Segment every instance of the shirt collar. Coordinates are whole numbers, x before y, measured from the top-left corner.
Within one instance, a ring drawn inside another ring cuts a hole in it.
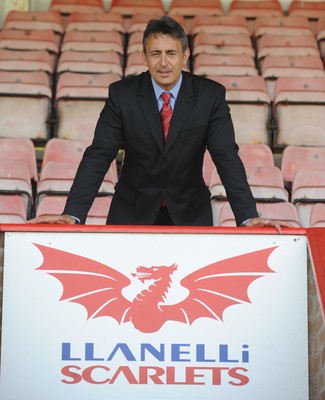
[[[166,91],[167,90],[162,89],[154,80],[151,76],[151,78],[155,94],[157,100],[157,102],[160,97],[162,93]],[[179,79],[175,86],[170,90],[167,92],[170,92],[174,98],[175,99],[176,99],[182,82],[182,74],[181,74]]]

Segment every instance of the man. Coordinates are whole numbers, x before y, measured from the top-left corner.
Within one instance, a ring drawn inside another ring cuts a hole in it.
[[[186,34],[181,26],[168,16],[149,21],[143,37],[143,55],[148,71],[140,75],[110,84],[109,96],[101,113],[96,127],[93,142],[85,152],[67,200],[62,216],[43,216],[30,221],[32,223],[85,223],[86,217],[107,170],[121,147],[126,151],[120,179],[116,186],[107,221],[108,224],[149,225],[212,225],[212,215],[209,189],[205,186],[202,174],[203,157],[207,147],[221,178],[238,225],[255,226],[274,226],[281,233],[281,226],[289,226],[288,224],[258,217],[255,202],[248,185],[244,168],[238,154],[238,148],[234,138],[234,131],[229,109],[225,100],[225,89],[219,83],[181,71],[189,57],[189,52]],[[162,112],[167,116],[167,122],[159,117]]]

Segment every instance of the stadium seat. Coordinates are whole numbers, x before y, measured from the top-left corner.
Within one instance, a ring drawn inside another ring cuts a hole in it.
[[[55,161],[56,162],[63,162],[80,163],[81,159],[86,148],[91,144],[91,140],[69,140],[57,138],[51,138],[45,145],[41,169],[49,162]]]
[[[98,13],[102,13],[106,10],[104,10],[103,0],[52,0],[50,6],[50,10],[56,10],[63,14],[70,14],[74,12]]]
[[[172,0],[169,7],[168,14],[172,17],[179,14],[187,18],[192,18],[198,15],[215,15],[219,16],[224,15],[223,6],[220,0]]]
[[[193,73],[204,76],[218,75],[235,76],[255,76],[259,74],[255,65],[254,59],[249,55],[225,55],[207,54],[201,53],[196,56],[193,60]]]
[[[89,211],[86,222],[87,225],[105,225],[109,208],[112,200],[108,195],[103,197],[96,197],[94,201],[92,206]],[[49,215],[57,215],[62,213],[66,202],[67,196],[55,195],[47,195],[42,197],[36,209],[36,216]]]
[[[259,47],[258,44],[260,38],[264,35],[273,35],[296,36],[313,36],[313,33],[310,27],[309,21],[306,17],[298,16],[288,16],[276,17],[270,18],[265,16],[263,17],[258,17],[255,21],[254,31],[253,36],[254,43],[257,48]]]
[[[275,146],[283,147],[290,145],[325,146],[325,130],[323,113],[325,101],[325,78],[309,78],[281,77],[276,80],[275,89],[273,111],[273,117],[276,125],[275,136]]]
[[[317,29],[317,23],[318,19],[325,16],[325,1],[313,1],[307,0],[309,1],[299,0],[293,0],[289,3],[288,12],[288,16],[303,16],[308,18],[310,23],[311,28],[316,35]]]
[[[255,23],[256,18],[263,16],[270,18],[276,17],[280,17],[284,15],[280,1],[274,0],[269,0],[259,1],[249,0],[245,1],[239,0],[233,0],[230,4],[229,8],[228,15],[233,16],[242,16],[246,18],[248,22],[249,28],[253,35]]]
[[[279,202],[275,203],[257,203],[257,210],[261,218],[266,218],[285,221],[290,223],[294,227],[301,227],[301,223],[300,223],[296,208],[292,203],[288,202]],[[228,202],[223,205],[221,209],[219,217],[219,226],[234,226],[236,225],[234,216],[229,203]]]
[[[27,211],[27,215],[30,216],[32,211],[33,199],[33,193],[32,182],[28,166],[27,161],[22,159],[17,162],[17,160],[11,159],[2,159],[0,156],[0,194],[23,195],[26,204],[25,208]],[[1,196],[0,199],[1,202]]]
[[[52,90],[49,77],[47,73],[43,71],[28,72],[24,71],[13,72],[11,71],[0,71],[0,136],[5,137],[26,137],[32,139],[47,139],[49,136],[49,118],[51,114],[52,94]]]
[[[257,56],[258,61],[260,61],[265,57],[269,55],[278,56],[319,56],[319,51],[316,39],[313,35],[302,36],[278,35],[264,34],[260,39],[258,43]]]
[[[271,147],[266,144],[258,143],[260,144],[239,144],[239,155],[245,167],[270,167],[274,166],[274,159]]]
[[[125,69],[124,72],[124,77],[134,76],[146,71],[148,69],[143,60],[143,53],[139,51],[135,52],[137,51],[131,53],[127,56]]]
[[[311,210],[309,227],[325,227],[325,204],[323,203],[318,203],[314,204]]]
[[[104,74],[113,73],[122,77],[123,73],[122,63],[122,59],[121,55],[114,51],[104,52],[88,52],[66,51],[60,55],[58,62],[57,71],[59,74],[63,72],[71,72],[93,74]]]
[[[218,34],[240,34],[250,36],[250,32],[248,28],[247,22],[245,18],[241,16],[225,16],[227,15],[218,16],[210,14],[204,15],[196,15],[193,19],[192,24],[191,35],[193,36],[199,33]]]
[[[265,80],[271,100],[274,100],[274,89],[276,80],[280,77],[299,77],[303,78],[316,77],[325,77],[325,73],[322,61],[320,56],[277,56],[269,55],[261,60],[260,66],[261,74]]]
[[[252,45],[250,37],[246,35],[232,34],[210,34],[201,32],[194,36],[193,42],[193,46],[192,55],[196,56],[201,53],[211,54],[226,55],[250,55],[251,57],[255,57],[255,51]]]
[[[283,177],[279,168],[275,166],[268,166],[266,167],[246,167],[247,180],[254,197],[257,202],[285,202],[289,201],[289,196],[287,191],[284,187]],[[209,189],[211,193],[211,199],[226,200],[227,196],[219,176],[216,170],[214,170],[210,178]]]
[[[240,76],[236,77],[220,76],[208,76],[208,78],[215,80],[225,86],[226,90],[226,99],[229,105],[231,112],[235,130],[237,144],[249,144],[260,143],[269,144],[269,138],[268,125],[270,118],[270,101],[264,79],[260,76]]]
[[[53,54],[58,54],[59,48],[55,34],[52,30],[25,30],[3,29],[0,36],[0,48],[4,49],[17,50],[45,50]]]
[[[19,170],[21,165],[21,169],[20,173],[24,173],[23,172],[25,168],[24,165],[26,164],[28,168],[30,180],[38,181],[38,173],[37,168],[36,155],[34,145],[30,139],[26,138],[0,138],[0,160],[2,161],[6,160],[10,161],[14,160],[16,162],[16,166],[15,171]]]
[[[95,13],[75,12],[70,14],[67,20],[67,23],[65,27],[65,32],[74,31],[85,31],[89,32],[104,31],[118,31],[121,35],[125,33],[124,21],[122,15],[115,13]]]
[[[299,218],[301,222],[304,227],[309,227],[310,221],[311,210],[314,204],[320,202],[325,203],[325,169],[321,170],[299,169],[294,176],[292,184],[292,194],[291,199],[292,203],[296,206],[298,212]]]
[[[143,36],[143,32],[137,31],[135,31],[129,35],[128,43],[126,51],[127,55],[128,55],[134,52],[142,52],[143,48],[142,41]]]
[[[54,60],[47,51],[43,50],[28,51],[10,50],[0,49],[0,71],[43,71],[51,75],[54,71]]]
[[[78,168],[79,163],[77,162],[48,161],[42,168],[39,181],[37,185],[36,204],[37,205],[44,195],[49,195],[53,194],[62,195],[67,195],[69,192]],[[113,195],[115,184],[118,182],[116,161],[114,160],[111,165],[110,168],[106,174],[99,190],[99,195],[107,195],[105,196]]]
[[[27,219],[27,214],[26,203],[23,195],[8,195],[0,194],[0,224],[24,224]]]
[[[66,33],[62,43],[61,50],[62,52],[69,51],[96,52],[105,52],[114,51],[122,55],[124,51],[124,45],[123,38],[119,32],[115,31],[76,31],[72,30],[67,32]]]
[[[28,31],[37,30],[52,30],[57,36],[57,38],[59,41],[64,32],[64,29],[61,21],[61,17],[59,11],[23,11],[11,10],[6,16],[4,23],[4,29],[24,30]]]
[[[112,0],[110,8],[110,13],[119,13],[125,17],[129,17],[135,14],[140,13],[144,14],[148,13],[154,13],[158,15],[164,14],[164,9],[163,4],[161,0],[137,0],[136,2],[132,0]]]
[[[116,74],[85,74],[65,72],[59,76],[55,102],[56,117],[57,123],[55,133],[56,137],[66,139],[92,139],[97,121],[97,120],[107,98],[109,84],[115,81],[120,80],[120,76]]]
[[[283,151],[282,157],[281,168],[282,174],[285,182],[285,186],[290,187],[298,170],[302,169],[311,170],[318,170],[325,171],[325,147],[297,146],[287,146]]]

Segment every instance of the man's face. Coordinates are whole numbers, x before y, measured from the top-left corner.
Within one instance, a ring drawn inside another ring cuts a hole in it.
[[[189,56],[189,52],[188,48],[184,53],[182,50],[182,46],[180,40],[174,38],[168,35],[150,35],[146,47],[146,51],[144,55],[144,61],[148,68],[151,75],[157,84],[165,90],[167,91],[172,89],[179,79],[183,66],[186,65]]]

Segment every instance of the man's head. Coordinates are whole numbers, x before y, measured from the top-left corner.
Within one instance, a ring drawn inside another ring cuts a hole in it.
[[[178,22],[167,16],[164,16],[159,19],[153,19],[149,21],[143,36],[143,46],[144,62],[148,67],[149,71],[156,83],[164,89],[169,90],[176,84],[179,79],[182,69],[187,62],[189,56],[189,52],[187,38],[184,29]]]

